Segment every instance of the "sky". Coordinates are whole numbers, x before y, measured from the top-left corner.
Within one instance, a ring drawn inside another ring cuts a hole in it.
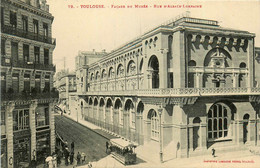
[[[245,30],[256,34],[255,43],[256,46],[260,47],[260,0],[232,0],[227,1],[197,0],[47,0],[47,2],[50,6],[50,13],[55,17],[52,26],[52,37],[56,39],[56,47],[53,53],[53,61],[58,71],[64,68],[64,58],[65,60],[65,68],[68,68],[73,71],[75,67],[75,57],[78,53],[78,51],[92,51],[94,48],[97,52],[105,49],[109,52],[114,49],[146,32],[151,29],[188,11],[190,12],[190,16],[206,19],[217,20],[221,27],[225,27],[242,30]],[[154,8],[154,5],[180,5],[182,8]],[[104,8],[81,8],[81,5],[104,5]],[[201,5],[201,8],[183,8],[183,5]],[[134,8],[134,5],[147,5],[149,8]],[[124,5],[126,8],[112,8],[112,5],[119,7]],[[132,8],[127,8],[127,6],[132,6]],[[72,4],[74,8],[70,8]]]

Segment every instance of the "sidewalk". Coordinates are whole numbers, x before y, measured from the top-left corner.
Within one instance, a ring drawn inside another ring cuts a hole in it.
[[[140,147],[140,150],[136,149],[138,159],[136,165],[129,165],[125,166],[119,162],[110,155],[96,162],[91,163],[93,168],[105,167],[107,168],[111,167],[112,168],[126,167],[137,168],[164,167],[193,168],[206,168],[208,167],[213,168],[224,167],[231,168],[242,168],[246,167],[251,168],[258,168],[260,164],[260,155],[254,155],[248,151],[232,151],[224,153],[217,153],[217,156],[213,158],[211,155],[198,156],[187,158],[179,158],[166,161],[164,163],[160,163],[151,156],[156,154],[151,155],[152,151],[143,151]],[[107,131],[106,131],[95,125],[76,116],[66,114],[62,114],[66,117],[73,120],[86,127],[92,130],[98,134],[108,139],[115,138],[116,136],[111,134]],[[83,166],[78,166],[84,168],[88,168],[88,164]],[[158,157],[159,159],[159,152]]]

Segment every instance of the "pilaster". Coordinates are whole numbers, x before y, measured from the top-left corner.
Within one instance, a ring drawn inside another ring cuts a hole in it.
[[[13,151],[14,151],[13,146],[13,111],[15,107],[15,106],[14,102],[10,102],[10,103],[6,105],[6,129],[7,143],[8,141],[7,146],[7,156],[8,164],[8,168],[13,168],[14,165],[10,163],[11,159],[12,161],[14,160]]]
[[[55,125],[54,118],[54,103],[49,103],[49,115],[50,131],[50,149],[51,153],[55,152],[55,139],[56,141],[55,134],[55,127],[54,123]]]
[[[29,111],[30,126],[31,136],[31,160],[33,159],[37,159],[36,152],[36,130],[35,115],[35,110],[37,106],[38,102],[37,101],[33,101],[30,106]]]
[[[196,88],[202,88],[203,86],[203,73],[198,72],[197,74],[196,72]]]
[[[168,49],[161,49],[161,51],[160,51],[162,55],[159,58],[160,62],[159,63],[159,84],[160,82],[159,88],[167,88],[168,82],[168,74],[167,57]]]

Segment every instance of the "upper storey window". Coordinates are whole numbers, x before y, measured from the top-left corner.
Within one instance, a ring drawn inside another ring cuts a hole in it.
[[[28,32],[28,17],[26,16],[22,16],[22,22],[23,30],[26,32]]]
[[[17,26],[17,17],[16,12],[10,11],[10,23],[13,28],[16,28]]]
[[[34,18],[33,23],[33,30],[35,34],[38,34],[39,32],[38,20],[35,20]]]
[[[48,24],[47,23],[43,23],[43,32],[44,30],[43,34],[44,32],[44,37],[48,37]]]
[[[218,68],[222,68],[229,67],[230,62],[232,59],[228,52],[221,48],[215,48],[208,52],[208,53],[205,58],[204,62],[204,66],[209,67]]]

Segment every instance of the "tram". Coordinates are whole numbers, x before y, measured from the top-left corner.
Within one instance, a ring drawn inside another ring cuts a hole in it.
[[[112,156],[116,159],[122,163],[126,165],[130,164],[134,164],[136,161],[137,156],[136,158],[135,148],[138,147],[134,144],[130,142],[124,140],[120,138],[110,139],[111,146],[110,147]]]

